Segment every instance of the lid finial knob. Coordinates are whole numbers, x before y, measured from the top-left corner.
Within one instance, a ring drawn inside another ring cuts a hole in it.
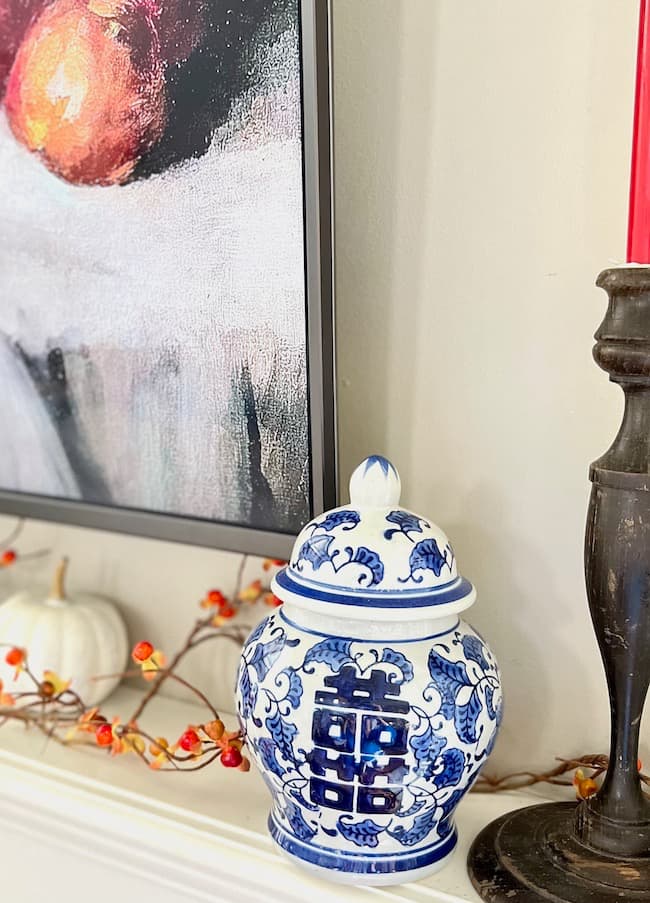
[[[350,501],[353,506],[363,508],[380,508],[395,507],[399,504],[401,489],[400,477],[392,463],[382,456],[372,455],[364,460],[355,470],[351,477],[349,486],[350,494]]]

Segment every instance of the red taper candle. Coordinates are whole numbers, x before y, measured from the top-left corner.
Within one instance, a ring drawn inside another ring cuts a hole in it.
[[[650,0],[641,0],[638,42],[634,121],[633,130],[627,256],[628,262],[650,264]]]

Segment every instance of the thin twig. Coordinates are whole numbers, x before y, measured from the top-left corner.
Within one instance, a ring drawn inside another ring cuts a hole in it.
[[[562,786],[571,786],[572,782],[559,780],[560,776],[580,768],[592,768],[592,779],[598,777],[606,770],[608,762],[607,757],[601,754],[589,754],[577,758],[569,759],[559,759],[560,764],[546,772],[539,773],[531,771],[523,771],[511,773],[498,778],[487,775],[481,775],[472,789],[475,793],[489,793],[521,789],[540,783],[547,783]]]
[[[212,714],[215,720],[219,720],[220,718],[219,714],[203,692],[178,675],[172,672],[170,672],[168,676],[195,694],[200,699],[201,699]]]
[[[4,550],[11,546],[20,535],[25,527],[25,522],[24,518],[20,518],[7,536],[0,540],[0,550]]]
[[[169,665],[159,671],[159,676],[152,681],[150,688],[140,702],[132,716],[129,720],[136,723],[151,700],[156,696],[164,682],[166,681],[190,649],[195,636],[205,625],[205,619],[197,621],[185,644],[176,654],[172,659]]]

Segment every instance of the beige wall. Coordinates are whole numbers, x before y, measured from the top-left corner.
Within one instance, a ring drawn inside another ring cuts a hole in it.
[[[407,503],[430,515],[449,531],[462,569],[477,585],[480,599],[468,618],[491,642],[501,662],[506,688],[506,719],[493,767],[550,763],[554,755],[607,749],[606,694],[586,606],[582,570],[582,543],[588,492],[588,465],[613,439],[621,407],[619,393],[591,361],[592,336],[605,310],[605,295],[592,285],[599,270],[624,258],[637,13],[637,0],[547,0],[543,5],[529,0],[337,0],[335,10],[339,379],[343,473],[369,450],[387,453],[400,467]]]
[[[488,637],[501,661],[507,693],[507,716],[492,768],[550,764],[554,756],[607,749],[606,696],[586,606],[581,561],[589,461],[600,454],[614,435],[621,407],[618,393],[590,360],[591,337],[604,311],[604,295],[592,286],[599,269],[623,259],[632,105],[637,0],[471,0],[334,0],[334,16],[340,434],[342,477],[369,451],[387,453],[401,469],[405,503],[433,517],[450,533],[463,571],[479,586],[479,600],[469,619]],[[35,524],[29,526],[26,545],[52,544],[75,559],[72,581],[121,598],[135,636],[148,632],[169,649],[194,615],[194,603],[208,585],[231,586],[237,559],[218,552]],[[204,650],[187,672],[212,690],[231,682],[232,655],[215,647]],[[0,587],[8,585],[9,574],[0,574]]]

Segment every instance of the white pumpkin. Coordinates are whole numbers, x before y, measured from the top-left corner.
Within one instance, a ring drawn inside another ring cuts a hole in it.
[[[50,591],[25,590],[17,593],[0,606],[0,643],[27,649],[30,670],[39,680],[45,670],[54,671],[62,680],[71,680],[71,688],[90,706],[97,705],[115,689],[125,668],[128,651],[127,632],[122,618],[113,603],[93,595],[80,593],[72,597],[66,595],[64,583],[68,560],[63,558],[56,570]],[[20,692],[33,689],[33,682],[24,673],[14,682],[15,669],[6,664],[4,648],[0,657],[0,678],[8,692]],[[114,675],[103,680],[92,680],[99,675]]]

